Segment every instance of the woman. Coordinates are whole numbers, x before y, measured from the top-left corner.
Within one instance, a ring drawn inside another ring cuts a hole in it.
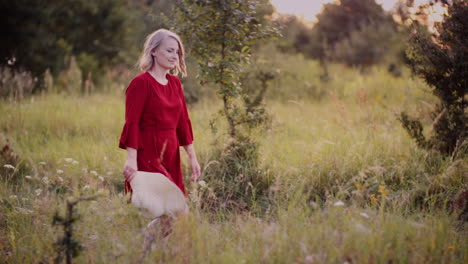
[[[179,146],[183,146],[189,157],[192,171],[192,179],[197,180],[200,176],[200,168],[193,144],[193,133],[180,80],[176,75],[180,73],[186,77],[186,67],[184,57],[184,49],[179,36],[172,32],[164,29],[160,29],[154,32],[147,37],[139,63],[139,67],[143,73],[136,76],[131,82],[126,91],[126,100],[125,123],[121,136],[119,147],[127,150],[127,159],[124,166],[123,173],[125,177],[125,193],[132,193],[131,182],[137,171],[160,173],[164,175],[178,187],[186,197],[182,173]],[[172,70],[175,75],[168,74]]]

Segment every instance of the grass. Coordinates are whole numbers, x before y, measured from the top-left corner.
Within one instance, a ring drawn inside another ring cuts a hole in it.
[[[424,118],[435,101],[422,82],[405,74],[403,78],[394,78],[378,67],[366,75],[333,64],[331,72],[336,74],[329,83],[322,84],[306,73],[319,67],[314,63],[297,58],[292,61],[284,61],[283,73],[288,70],[295,73],[295,77],[285,74],[271,88],[266,102],[272,118],[271,128],[259,137],[261,165],[272,183],[266,195],[267,202],[248,212],[227,213],[201,210],[196,199],[211,187],[209,180],[206,186],[187,184],[191,197],[191,215],[177,223],[166,248],[161,245],[145,259],[146,263],[453,263],[468,263],[465,223],[457,220],[457,211],[451,205],[456,193],[466,188],[467,159],[454,161],[417,149],[396,119],[396,114],[404,109]],[[0,140],[3,146],[7,141],[18,156],[14,169],[4,167],[6,161],[2,159],[0,191],[0,260],[7,263],[52,263],[56,253],[53,244],[61,234],[61,229],[51,225],[53,215],[57,210],[63,213],[66,199],[98,193],[103,195],[94,201],[80,203],[77,207],[82,218],[74,225],[77,238],[85,248],[75,262],[82,263],[135,263],[142,254],[143,228],[149,220],[143,213],[125,202],[127,197],[122,196],[123,186],[121,172],[126,153],[116,147],[123,123],[124,94],[108,93],[86,97],[50,95],[37,96],[18,103],[1,101]],[[212,138],[209,122],[221,105],[208,99],[190,107],[198,155],[203,168],[212,160]],[[323,85],[321,92],[306,92],[302,82],[307,82],[310,89]],[[306,94],[323,94],[319,101]],[[185,158],[183,168],[187,176],[189,171]],[[293,66],[301,63],[307,67]]]

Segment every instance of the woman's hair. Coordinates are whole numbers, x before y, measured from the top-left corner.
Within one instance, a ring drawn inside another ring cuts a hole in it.
[[[159,29],[147,36],[142,54],[138,62],[139,70],[145,71],[149,71],[153,67],[155,62],[152,53],[155,49],[159,47],[165,38],[170,37],[176,40],[179,46],[178,55],[179,59],[177,64],[174,70],[174,74],[177,75],[181,73],[183,77],[187,76],[187,72],[186,67],[184,56],[185,55],[184,48],[179,36],[177,34],[165,29]]]

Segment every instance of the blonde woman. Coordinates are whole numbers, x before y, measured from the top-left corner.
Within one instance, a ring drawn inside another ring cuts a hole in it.
[[[155,217],[171,213],[171,206],[178,210],[181,208],[176,205],[171,205],[173,197],[182,197],[186,196],[182,173],[179,146],[183,147],[188,155],[192,172],[191,178],[196,181],[200,176],[200,168],[193,144],[193,134],[181,83],[177,75],[187,76],[184,55],[184,48],[179,36],[172,32],[161,28],[147,37],[139,63],[139,67],[142,72],[131,81],[126,91],[125,123],[120,140],[119,147],[127,150],[127,158],[123,170],[125,178],[125,193],[129,192],[134,196],[132,187],[135,187],[137,182],[139,187],[150,188],[151,184],[144,181],[149,182],[159,177],[162,182],[167,181],[179,192],[180,196],[165,195],[158,191],[149,191],[148,195],[144,197],[140,196],[141,207],[145,207],[151,211]],[[153,184],[157,189],[158,182]],[[131,202],[135,204],[134,197]]]

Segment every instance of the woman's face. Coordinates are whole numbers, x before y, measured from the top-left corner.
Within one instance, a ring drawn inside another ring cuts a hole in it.
[[[162,42],[160,46],[153,51],[152,54],[153,55],[155,59],[156,65],[164,69],[169,70],[175,68],[178,62],[179,56],[178,57],[179,48],[177,40],[171,37],[166,37]]]

